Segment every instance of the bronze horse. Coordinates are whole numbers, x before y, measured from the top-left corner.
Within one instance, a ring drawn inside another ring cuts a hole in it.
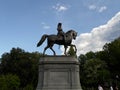
[[[53,35],[55,34],[50,35],[44,34],[41,38],[37,45],[38,48],[41,44],[42,46],[42,44],[47,38],[47,45],[44,49],[43,54],[44,55],[46,50],[49,48],[52,50],[54,55],[56,55],[56,54],[52,47],[53,47],[54,44],[63,45],[64,45],[65,51],[64,52],[65,56],[66,54],[67,56],[66,51],[68,47],[69,46],[73,46],[75,49],[75,54],[77,51],[76,46],[72,44],[70,43],[72,43],[72,39],[76,39],[77,34],[78,33],[73,30],[69,30],[69,31],[65,33],[65,35],[66,39],[64,41],[63,36]]]

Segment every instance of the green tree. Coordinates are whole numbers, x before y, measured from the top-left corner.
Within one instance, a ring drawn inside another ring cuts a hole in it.
[[[120,63],[120,38],[117,39],[110,43],[105,45],[103,49],[105,50],[103,51],[107,53],[108,60],[105,60],[110,64],[108,65],[112,66],[112,68],[118,70],[119,69],[120,72],[120,69],[117,67],[119,67]],[[113,71],[114,71],[114,70],[113,69]]]
[[[91,52],[87,52],[85,55],[88,61],[90,59],[96,58],[96,54],[94,52],[90,51]]]
[[[34,90],[34,86],[33,88],[32,84],[28,84],[27,86],[22,89],[25,90]]]
[[[87,86],[91,86],[95,87],[99,84],[97,83],[102,83],[106,81],[106,80],[110,78],[108,77],[109,75],[109,71],[107,70],[107,66],[105,62],[98,59],[89,59],[91,60],[87,60],[84,66],[84,73],[83,71],[84,75],[85,76],[81,76],[84,77],[83,80],[82,79],[81,77],[81,79],[85,85]]]
[[[28,84],[32,84],[34,88],[35,86],[36,88],[37,83],[38,73],[38,61],[41,55],[40,53],[36,52],[31,52],[33,53],[26,52],[23,50],[19,48],[12,48],[13,49],[9,52],[11,53],[4,53],[2,56],[2,60],[1,64],[2,74],[9,74],[7,73],[16,74],[20,79],[20,87],[23,88],[27,86]]]
[[[97,57],[101,58],[100,59],[105,61],[106,62],[110,72],[111,72],[111,78],[114,79],[115,79],[116,75],[120,76],[120,67],[119,69],[120,61],[120,38],[119,38],[117,39],[116,39],[110,43],[105,44],[103,48],[103,51],[97,52]]]
[[[71,56],[75,56],[76,58],[76,53],[73,47],[74,46],[70,46],[69,50],[68,50],[67,54]]]
[[[112,82],[116,84],[120,79],[119,80],[120,74],[120,67],[119,69],[120,61],[120,38],[119,38],[117,39],[116,39],[110,43],[105,44],[103,48],[103,51],[95,52],[96,53],[90,52],[89,52],[84,55],[80,55],[78,59],[79,59],[80,63],[80,68],[81,74],[80,72],[81,78],[81,83],[83,87],[87,87],[91,85],[89,84],[93,84],[93,85],[99,81],[100,82],[110,82],[108,83]],[[99,65],[102,68],[98,68]],[[118,76],[118,78],[115,77]],[[120,85],[120,83],[117,84]],[[97,71],[97,75],[96,73]],[[95,79],[96,78],[98,79]],[[93,80],[94,79],[96,80]]]
[[[6,75],[0,75],[0,90],[18,90],[20,85],[20,80],[18,76],[10,74]]]
[[[84,65],[85,65],[87,59],[85,55],[82,54],[78,57],[78,59],[80,63],[80,66],[79,67],[80,67],[80,76],[81,76],[81,78],[84,78]],[[83,76],[83,77],[82,77]],[[82,80],[81,80],[82,81]]]
[[[120,67],[119,69],[120,61],[120,38],[118,38],[116,39],[110,43],[105,44],[103,48],[103,50],[101,54],[99,54],[99,57],[103,59],[101,60],[103,60],[107,63],[109,70],[111,74],[112,83],[113,82],[117,83],[116,82],[116,80],[120,80],[120,78],[116,79],[116,76],[120,77]],[[118,83],[119,85],[119,89],[120,87],[120,83]]]

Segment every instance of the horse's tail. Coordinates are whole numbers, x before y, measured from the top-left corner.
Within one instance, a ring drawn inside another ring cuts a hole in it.
[[[41,44],[42,46],[42,44],[46,39],[48,36],[49,35],[44,34],[38,43],[37,46],[38,48]]]

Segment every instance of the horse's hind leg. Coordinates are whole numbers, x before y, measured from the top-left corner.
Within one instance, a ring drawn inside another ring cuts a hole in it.
[[[48,46],[47,46],[44,48],[43,55],[45,55],[45,51],[50,47]]]

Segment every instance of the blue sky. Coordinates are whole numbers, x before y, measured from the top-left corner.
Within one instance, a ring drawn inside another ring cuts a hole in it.
[[[4,53],[9,51],[14,47],[19,47],[25,50],[26,51],[32,52],[36,51],[43,52],[44,47],[46,46],[46,41],[41,47],[37,48],[36,45],[37,43],[43,34],[56,34],[57,32],[56,28],[58,22],[62,22],[63,24],[63,29],[65,32],[71,29],[77,30],[78,34],[77,40],[73,42],[73,43],[77,45],[78,49],[78,55],[82,53],[86,53],[88,51],[94,51],[101,50],[102,46],[107,42],[109,42],[119,36],[120,36],[120,12],[120,0],[68,0],[0,0],[0,56]],[[64,49],[57,49],[60,47],[56,45],[53,47],[56,52],[58,55],[62,53]],[[47,50],[46,54],[52,54],[51,50]],[[94,42],[99,41],[96,43]]]

